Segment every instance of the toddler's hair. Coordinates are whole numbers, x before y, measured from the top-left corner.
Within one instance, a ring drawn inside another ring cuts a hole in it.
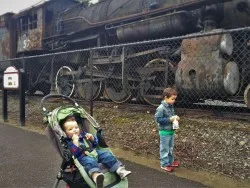
[[[173,88],[168,88],[170,87],[166,88],[165,88],[162,95],[163,95],[163,100],[166,96],[168,98],[172,96],[173,95],[177,95],[177,91]]]
[[[76,120],[74,116],[72,115],[70,115],[65,118],[61,120],[60,120],[59,124],[62,130],[64,130],[64,123],[69,120],[73,120],[72,121]]]

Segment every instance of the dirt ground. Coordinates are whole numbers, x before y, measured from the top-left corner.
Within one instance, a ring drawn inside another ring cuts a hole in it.
[[[213,119],[209,117],[193,118],[185,116],[181,116],[180,129],[176,131],[175,148],[175,157],[181,162],[182,166],[194,170],[201,170],[224,175],[238,180],[250,182],[250,123],[248,122],[217,119]],[[95,104],[94,111],[94,117],[103,129],[107,143],[111,146],[131,151],[139,156],[147,156],[155,160],[159,160],[159,139],[156,124],[154,120],[154,111],[142,111],[127,109],[120,106],[112,104],[98,105]],[[44,131],[42,111],[40,107],[40,99],[36,99],[29,97],[26,103],[26,124],[25,128],[32,130],[43,132]],[[19,114],[18,97],[11,97],[8,102],[9,119],[9,123],[15,124],[19,118]],[[59,102],[55,101],[51,104],[48,104],[48,108],[54,109]],[[89,107],[80,104],[88,111]],[[0,104],[2,106],[2,100]]]

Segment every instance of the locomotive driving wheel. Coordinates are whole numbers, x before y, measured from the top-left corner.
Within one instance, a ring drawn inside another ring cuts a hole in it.
[[[140,91],[141,95],[146,102],[154,106],[159,105],[162,99],[162,93],[165,87],[166,87],[170,87],[174,85],[174,73],[170,71],[172,70],[173,72],[173,65],[166,60],[164,59],[154,59],[150,61],[145,65],[141,74],[142,80],[141,78]],[[167,79],[168,83],[167,86],[166,85],[166,70],[170,70],[167,75]],[[168,64],[167,69],[166,68],[167,62]]]
[[[102,80],[98,80],[98,78],[93,77],[93,84],[92,86],[91,83],[90,76],[89,76],[85,74],[86,72],[89,68],[86,66],[84,67],[82,72],[83,72],[80,77],[79,76],[78,82],[76,85],[76,93],[79,97],[84,99],[86,100],[90,100],[91,98],[91,90],[93,85],[93,92],[92,100],[99,98],[103,91],[103,82]],[[97,67],[93,66],[94,71],[98,71]]]
[[[72,68],[68,66],[64,66],[60,67],[56,74],[55,84],[57,93],[60,94],[71,97],[74,92],[75,87],[74,80],[74,76],[75,75],[71,74],[72,70]]]
[[[131,64],[132,62],[128,59],[125,58],[130,54],[133,54],[133,49],[129,48],[123,48],[125,49],[119,48],[114,48],[111,53],[111,58],[110,56],[111,61],[114,57],[114,61],[118,56],[120,60],[124,49],[124,57],[126,60],[123,69],[121,64],[115,64],[109,65],[108,70],[110,76],[105,81],[105,92],[106,96],[114,102],[117,103],[123,103],[128,101],[132,98],[133,92],[131,89],[133,87],[134,83],[134,82],[129,80],[129,76],[130,77],[132,78],[135,71],[132,67]]]
[[[122,81],[121,76],[122,75],[116,74],[112,74],[111,77],[105,80],[105,93],[109,99],[116,103],[123,103],[131,99],[132,95],[131,90],[130,92],[128,81],[126,77],[126,75]],[[116,72],[120,72],[116,69],[121,67],[112,66],[112,68],[108,71]]]

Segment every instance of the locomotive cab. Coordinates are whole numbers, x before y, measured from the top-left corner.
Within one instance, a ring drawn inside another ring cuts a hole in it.
[[[30,55],[36,54],[40,51],[47,51],[44,47],[43,42],[44,38],[52,36],[56,33],[56,27],[57,23],[55,19],[58,17],[57,13],[63,10],[72,5],[76,4],[77,2],[70,0],[55,0],[51,1],[46,1],[43,3],[39,3],[16,14],[15,17],[17,21],[17,42],[18,40],[17,49],[18,54],[34,53]]]
[[[33,51],[42,50],[42,36],[44,31],[43,16],[44,18],[43,12],[43,8],[38,6],[33,8],[26,11],[20,12],[20,13],[16,15],[17,25],[17,42],[18,40],[17,48],[17,52],[20,53],[24,53],[29,51]]]
[[[39,54],[49,53],[49,50],[45,48],[44,39],[53,35],[56,33],[56,23],[57,13],[78,2],[70,0],[55,0],[51,1],[47,1],[37,4],[22,11],[15,15],[17,35],[16,39],[17,43],[17,57],[30,56],[41,55]],[[51,59],[42,60],[38,58],[28,58],[23,61],[27,79],[26,84],[26,89],[28,93],[32,94],[38,90],[47,95],[50,91],[51,84],[49,81],[50,72],[51,64],[50,66]],[[14,62],[15,66],[20,66],[23,64],[19,62]]]

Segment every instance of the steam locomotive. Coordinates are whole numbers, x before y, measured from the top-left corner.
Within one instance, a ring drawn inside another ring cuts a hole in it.
[[[235,42],[231,33],[222,33],[226,29],[233,29],[250,26],[250,0],[102,0],[95,4],[88,6],[85,2],[74,0],[50,0],[33,6],[16,14],[8,13],[0,16],[0,66],[1,74],[6,67],[12,64],[20,66],[20,62],[6,61],[11,58],[39,55],[78,49],[108,46],[105,50],[96,50],[95,54],[87,53],[83,56],[77,55],[67,60],[63,55],[59,57],[53,57],[33,64],[28,58],[24,65],[27,76],[27,90],[31,93],[39,90],[46,94],[50,93],[53,83],[57,92],[69,96],[74,95],[89,100],[91,95],[95,99],[105,92],[105,96],[117,103],[123,103],[133,98],[142,99],[150,104],[155,105],[159,103],[163,88],[167,86],[175,86],[182,96],[194,99],[207,98],[217,92],[216,98],[226,98],[231,100],[236,95],[244,96],[245,103],[249,107],[249,88],[248,63],[231,58],[237,49],[248,53],[248,32],[244,43]],[[220,34],[197,37],[185,38],[171,45],[159,44],[142,48],[116,47],[117,44],[163,38],[180,36],[195,33],[201,33],[205,34],[215,31]],[[201,54],[205,57],[209,56],[207,62],[200,58]],[[92,92],[90,84],[91,76],[94,88]],[[90,58],[93,64],[92,70],[88,63]],[[52,84],[51,77],[54,73],[55,78]],[[53,61],[58,63],[52,67]],[[140,63],[135,63],[139,59]]]

